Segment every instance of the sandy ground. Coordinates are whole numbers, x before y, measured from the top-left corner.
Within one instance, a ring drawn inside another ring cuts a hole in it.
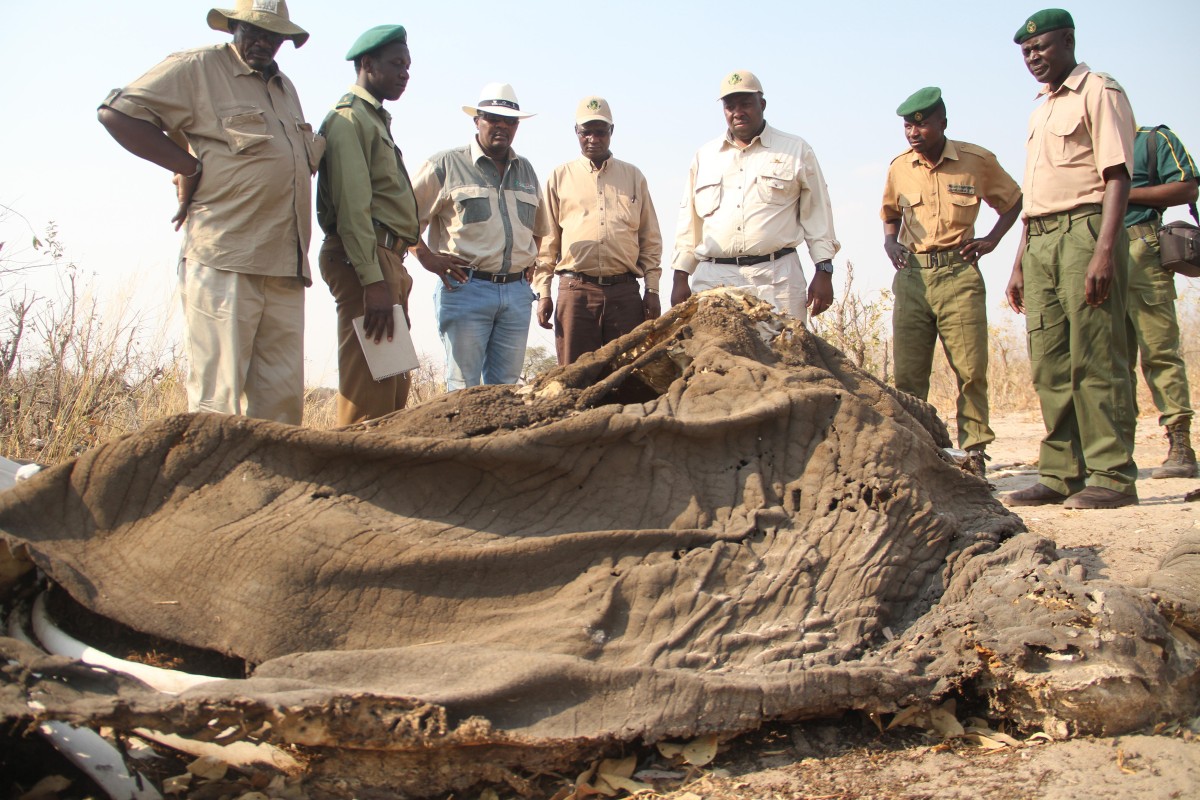
[[[673,800],[819,800],[959,798],[1073,800],[1087,798],[1200,798],[1200,719],[1165,721],[1158,731],[1111,738],[1048,742],[1015,732],[1024,746],[990,750],[960,742],[943,743],[913,731],[879,733],[867,719],[848,719],[778,727],[727,745],[708,770],[679,790],[662,795]],[[1166,456],[1166,440],[1154,417],[1140,419],[1136,443],[1140,505],[1107,511],[1069,511],[1056,506],[1016,509],[1031,530],[1056,541],[1062,553],[1076,558],[1087,567],[1090,576],[1128,582],[1153,569],[1184,532],[1200,523],[1200,503],[1184,503],[1183,495],[1200,486],[1200,479],[1151,480],[1149,474]],[[1038,445],[1044,430],[1037,412],[994,420],[997,440],[990,448],[989,478],[998,495],[1023,487],[1035,480]]]

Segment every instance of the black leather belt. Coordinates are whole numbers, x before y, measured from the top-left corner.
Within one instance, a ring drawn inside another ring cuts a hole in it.
[[[574,278],[589,283],[604,286],[636,281],[636,277],[630,273],[623,273],[607,276],[594,276],[571,271],[561,271],[556,274],[561,277]]]
[[[723,264],[732,264],[740,266],[748,266],[778,259],[796,252],[796,248],[792,247],[786,247],[767,255],[743,256],[724,258],[714,258],[710,260],[716,263]]]
[[[524,275],[523,271],[519,271],[508,273],[493,273],[483,272],[473,269],[466,270],[470,279],[486,281],[497,284],[505,284],[522,279]]]

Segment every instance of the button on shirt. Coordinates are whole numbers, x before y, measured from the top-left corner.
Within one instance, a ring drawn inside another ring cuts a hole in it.
[[[511,150],[503,176],[474,139],[470,145],[438,153],[422,165],[413,183],[421,229],[429,228],[428,246],[434,252],[457,255],[479,272],[506,273],[533,267],[538,257],[534,239],[545,235],[549,228],[539,210],[542,196],[532,164]]]
[[[1027,145],[1027,157],[1023,185],[1024,204],[1022,214],[1025,219],[1068,211],[1082,205],[1102,203],[1105,184],[1102,175],[1106,168],[1123,165],[1132,176],[1135,129],[1134,115],[1125,92],[1112,78],[1092,71],[1086,64],[1079,63],[1056,92],[1044,85],[1039,95],[1047,98],[1031,115]]]
[[[1183,144],[1173,131],[1164,126],[1157,129],[1142,127],[1137,130],[1134,148],[1135,155],[1131,186],[1137,188],[1151,186],[1148,164],[1148,143],[1151,136],[1157,137],[1156,149],[1159,185],[1188,180],[1194,181],[1199,179],[1195,163]],[[1150,207],[1129,203],[1124,222],[1125,226],[1147,223],[1159,220],[1159,211]]]
[[[320,160],[324,143],[306,122],[294,87],[289,79],[276,69],[268,78],[247,66],[231,43],[175,53],[126,88],[112,91],[102,105],[160,128],[182,146],[186,144],[203,165],[203,174],[188,211],[181,257],[197,264],[239,273],[269,276],[301,276],[306,285],[311,284],[307,253],[310,236],[311,178]]]
[[[681,205],[673,267],[691,274],[700,261],[716,258],[767,254],[805,242],[814,263],[832,259],[840,247],[835,235],[828,191],[814,152],[803,139],[777,130],[768,125],[748,146],[739,150],[729,133],[701,147],[693,160]]]
[[[351,85],[349,92],[326,117],[321,129],[327,143],[318,178],[317,216],[319,225],[325,233],[339,235],[346,254],[364,286],[383,280],[376,247],[377,239],[374,223],[379,223],[409,246],[416,244],[418,237],[416,201],[403,158],[390,133],[391,116],[363,86]]]
[[[1021,196],[1020,186],[1003,169],[990,151],[969,143],[946,140],[942,155],[936,164],[931,165],[911,148],[892,161],[887,174],[880,217],[886,222],[900,220],[902,224],[898,239],[899,243],[911,252],[924,253],[955,248],[974,237],[974,226],[982,200],[1000,214],[1009,211]]]
[[[598,168],[585,156],[555,168],[547,183],[544,198],[549,232],[542,240],[539,267],[533,286],[541,297],[549,297],[554,269],[601,277],[628,273],[645,278],[647,289],[658,290],[661,272],[662,241],[656,214],[644,175],[633,165],[610,157]]]

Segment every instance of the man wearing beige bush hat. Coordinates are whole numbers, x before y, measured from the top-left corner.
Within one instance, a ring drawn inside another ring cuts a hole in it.
[[[206,20],[212,29],[233,34],[233,42],[175,53],[127,87],[112,91],[100,106],[98,118],[117,142],[134,154],[174,173],[179,204],[172,222],[186,228],[178,268],[185,321],[185,345],[190,363],[188,387],[189,410],[241,414],[299,425],[302,416],[304,288],[311,283],[307,254],[310,232],[311,178],[320,160],[324,143],[305,120],[294,86],[276,65],[275,56],[286,39],[299,48],[309,34],[291,22],[285,0],[239,0],[233,9],[211,9]]]
[[[553,315],[558,364],[565,365],[631,331],[644,320],[657,318],[661,311],[659,295],[662,243],[658,222],[645,177],[637,167],[612,157],[610,146],[614,126],[611,109],[604,98],[589,95],[577,107],[575,130],[582,156],[556,168],[545,186],[544,200],[550,232],[542,239],[534,286],[539,295],[537,314],[539,324],[548,330]],[[554,275],[559,277],[557,311],[550,293]],[[639,296],[638,278],[645,279],[645,296]]]

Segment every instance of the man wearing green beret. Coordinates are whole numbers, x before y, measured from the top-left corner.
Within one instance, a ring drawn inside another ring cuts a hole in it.
[[[411,61],[405,29],[398,25],[378,25],[360,36],[345,57],[354,64],[358,79],[325,118],[321,130],[327,143],[318,178],[317,217],[326,236],[319,255],[320,272],[335,300],[338,317],[339,388],[337,398],[337,421],[340,426],[379,417],[405,407],[412,379],[409,373],[374,381],[351,321],[362,316],[364,336],[377,342],[394,337],[394,305],[400,305],[406,313],[412,282],[403,265],[404,252],[418,239],[417,209],[412,187],[401,152],[392,139],[389,114],[383,107],[383,101],[397,101],[407,86]]]
[[[1134,147],[1135,159],[1127,213],[1124,221],[1130,240],[1128,316],[1133,328],[1130,343],[1130,364],[1132,369],[1140,353],[1142,372],[1160,415],[1159,423],[1166,428],[1169,448],[1165,462],[1151,472],[1151,478],[1196,477],[1197,460],[1189,438],[1193,413],[1185,364],[1180,352],[1180,332],[1175,306],[1176,292],[1173,273],[1162,266],[1157,233],[1162,221],[1162,213],[1167,207],[1189,205],[1194,215],[1197,196],[1197,168],[1190,155],[1176,134],[1164,125],[1138,128]]]
[[[992,252],[1017,219],[1021,209],[1021,190],[989,150],[964,142],[946,139],[946,106],[938,87],[926,87],[913,94],[897,108],[910,148],[892,161],[888,171],[881,211],[885,235],[884,249],[897,272],[894,279],[893,339],[896,388],[927,400],[935,344],[939,338],[958,383],[957,422],[959,446],[971,454],[965,467],[981,477],[985,474],[984,449],[995,437],[990,425],[987,386],[988,347],[985,285],[978,266],[980,257]],[[983,200],[1001,216],[983,238],[975,238],[974,227]]]
[[[1014,36],[1029,71],[1043,85],[1044,102],[1031,114],[1023,188],[1025,229],[1006,293],[1011,307],[1026,316],[1031,365],[1046,430],[1039,456],[1039,482],[1004,497],[1009,506],[1057,504],[1076,509],[1109,509],[1137,503],[1136,468],[1133,457],[1134,406],[1126,329],[1129,241],[1123,222],[1131,181],[1135,124],[1129,101],[1118,82],[1075,60],[1075,24],[1066,10],[1048,9],[1030,16]]]

